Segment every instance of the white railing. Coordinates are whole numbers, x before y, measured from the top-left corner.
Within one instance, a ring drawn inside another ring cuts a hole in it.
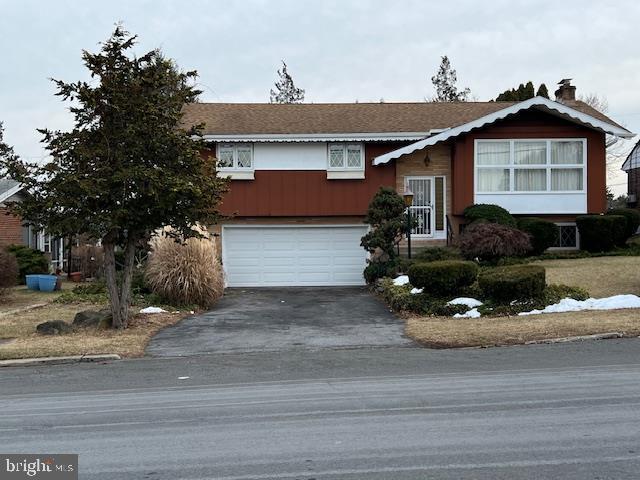
[[[412,220],[412,235],[421,236],[431,236],[433,232],[432,229],[432,220],[433,218],[431,206],[410,206],[410,212]]]

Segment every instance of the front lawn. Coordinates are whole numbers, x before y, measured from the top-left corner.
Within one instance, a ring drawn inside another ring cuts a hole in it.
[[[407,317],[406,334],[421,344],[436,348],[484,346],[521,344],[529,341],[613,332],[620,332],[628,336],[640,336],[640,308],[602,311],[587,311],[520,316],[483,316],[479,318],[454,318],[450,316],[423,316],[411,315]],[[584,288],[595,298],[624,294],[640,295],[640,257],[634,256],[619,257],[600,257],[563,260],[546,260],[533,263],[546,267],[547,284],[562,284]]]
[[[84,302],[59,304],[53,301],[61,294],[57,293],[50,294],[30,291],[23,287],[17,287],[5,298],[0,308],[0,360],[19,358],[113,353],[128,357],[142,356],[149,339],[158,331],[167,326],[174,324],[186,316],[188,312],[153,314],[138,314],[133,317],[128,328],[124,330],[103,330],[95,328],[77,328],[71,333],[63,335],[44,335],[36,333],[35,326],[47,320],[62,320],[71,323],[76,313],[83,310],[98,310],[105,307],[104,303],[100,304]],[[137,312],[140,307],[132,307],[132,312]]]

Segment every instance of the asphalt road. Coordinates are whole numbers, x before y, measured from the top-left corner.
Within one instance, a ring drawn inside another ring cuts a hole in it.
[[[293,353],[286,360],[275,354],[140,360],[101,365],[0,369],[0,444],[5,452],[80,453],[80,479],[440,479],[515,479],[526,478],[601,479],[636,479],[640,470],[640,341],[615,340],[580,344],[449,351],[396,348]]]

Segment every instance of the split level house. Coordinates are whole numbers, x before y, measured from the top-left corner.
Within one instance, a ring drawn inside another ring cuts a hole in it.
[[[606,208],[606,187],[605,134],[628,138],[633,134],[602,113],[575,99],[575,87],[565,81],[556,93],[556,102],[539,96],[519,103],[499,102],[305,104],[248,104],[200,103],[187,106],[183,120],[187,125],[204,123],[204,137],[210,145],[209,155],[218,158],[219,174],[230,178],[230,190],[223,199],[222,212],[232,217],[214,228],[220,237],[221,256],[229,286],[297,286],[362,284],[366,254],[359,241],[369,228],[363,221],[369,202],[381,186],[393,187],[402,195],[408,188],[414,193],[411,209],[415,224],[412,234],[413,248],[444,244],[459,234],[464,225],[463,210],[474,203],[498,204],[517,216],[542,216],[560,225],[559,248],[577,248],[579,240],[575,222],[576,215],[603,212]]]

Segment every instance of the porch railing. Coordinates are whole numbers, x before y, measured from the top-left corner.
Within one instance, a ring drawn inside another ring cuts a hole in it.
[[[432,206],[411,206],[410,211],[412,222],[412,235],[427,236],[432,236]]]

